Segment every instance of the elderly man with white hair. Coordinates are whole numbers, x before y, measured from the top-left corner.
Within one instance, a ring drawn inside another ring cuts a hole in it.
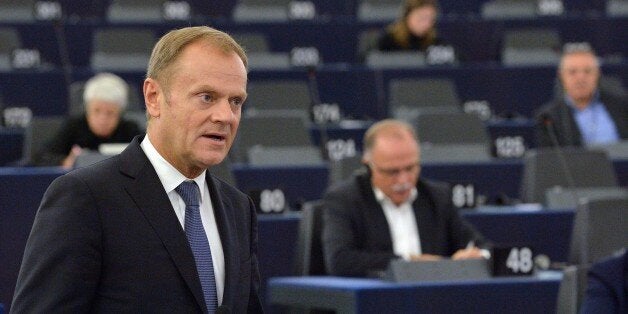
[[[100,145],[106,143],[128,143],[137,135],[142,132],[136,123],[123,119],[122,114],[128,105],[128,85],[123,79],[111,73],[100,73],[91,78],[86,82],[83,97],[85,108],[85,114],[68,118],[52,140],[35,156],[35,164],[43,166],[61,166],[65,168],[72,168],[77,158],[83,149],[97,150]]]

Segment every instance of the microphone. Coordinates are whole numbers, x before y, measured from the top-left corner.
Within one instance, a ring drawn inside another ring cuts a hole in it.
[[[311,99],[310,114],[312,122],[316,125],[320,135],[320,147],[321,153],[324,160],[327,160],[329,156],[328,157],[327,143],[329,138],[327,128],[327,121],[321,121],[321,124],[317,123],[316,118],[314,114],[314,107],[321,104],[316,68],[315,66],[310,66],[307,68],[308,80],[308,85]]]
[[[561,169],[565,177],[567,183],[567,187],[574,201],[574,205],[578,206],[579,199],[579,195],[575,189],[576,185],[573,175],[568,165],[563,149],[560,145],[557,136],[556,130],[554,126],[554,121],[551,116],[547,113],[540,114],[540,119],[547,132],[551,142],[553,150],[557,156]]]
[[[228,306],[224,305],[220,305],[216,310],[216,314],[230,314],[231,312],[230,308]]]

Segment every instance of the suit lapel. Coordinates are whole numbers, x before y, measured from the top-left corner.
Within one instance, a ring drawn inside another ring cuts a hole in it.
[[[225,283],[224,287],[223,300],[222,304],[231,308],[234,303],[234,298],[237,294],[237,282],[240,260],[239,262],[238,245],[235,232],[236,229],[233,205],[228,197],[225,197],[220,186],[222,183],[211,176],[210,172],[207,171],[206,177],[215,217],[223,250],[225,262]]]
[[[160,238],[184,280],[190,289],[200,307],[205,311],[207,310],[193,255],[184,232],[175,214],[169,199],[154,169],[139,145],[142,137],[136,137],[126,150],[121,153],[121,173],[134,178],[133,182],[127,185],[125,189],[134,201]]]
[[[360,195],[365,195],[365,206],[361,206],[364,210],[364,230],[373,234],[373,239],[375,239],[386,249],[393,251],[393,247],[391,233],[383,208],[376,198],[368,175],[362,175],[358,177],[359,186],[362,191],[361,191]]]
[[[419,234],[419,238],[421,243],[421,250],[423,253],[428,252],[433,252],[433,244],[432,238],[434,225],[428,222],[433,222],[433,217],[430,216],[431,212],[428,208],[430,208],[430,205],[425,194],[423,193],[421,189],[418,189],[418,193],[417,198],[413,203],[413,208]]]

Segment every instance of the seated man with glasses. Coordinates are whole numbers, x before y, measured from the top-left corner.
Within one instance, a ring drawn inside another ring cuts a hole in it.
[[[383,120],[370,127],[365,134],[363,160],[365,171],[358,172],[349,180],[330,187],[324,196],[323,233],[322,238],[327,272],[332,275],[343,276],[367,276],[385,269],[391,260],[401,258],[411,261],[423,260],[482,258],[483,253],[479,247],[484,243],[483,237],[461,218],[452,204],[450,188],[446,184],[420,179],[420,148],[414,129],[407,123],[395,120]]]

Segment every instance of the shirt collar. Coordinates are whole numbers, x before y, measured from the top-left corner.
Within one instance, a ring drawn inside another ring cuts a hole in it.
[[[397,207],[403,206],[405,204],[409,204],[413,203],[416,199],[418,194],[416,187],[413,187],[407,200],[399,206],[397,206],[391,201],[389,197],[386,196],[382,190],[376,187],[373,187],[373,191],[375,195],[376,200],[382,205],[387,204]]]
[[[600,103],[599,96],[599,90],[596,90],[589,104],[586,108],[590,108]],[[564,100],[566,104],[570,107],[575,110],[578,109],[575,105],[575,103],[571,97],[566,94],[564,96]]]
[[[183,182],[190,179],[186,177],[167,161],[163,157],[155,148],[151,142],[147,133],[142,142],[141,147],[153,166],[167,194],[171,192]],[[206,171],[205,169],[198,177],[191,179],[196,182],[200,191],[204,191],[206,182],[205,179]]]

